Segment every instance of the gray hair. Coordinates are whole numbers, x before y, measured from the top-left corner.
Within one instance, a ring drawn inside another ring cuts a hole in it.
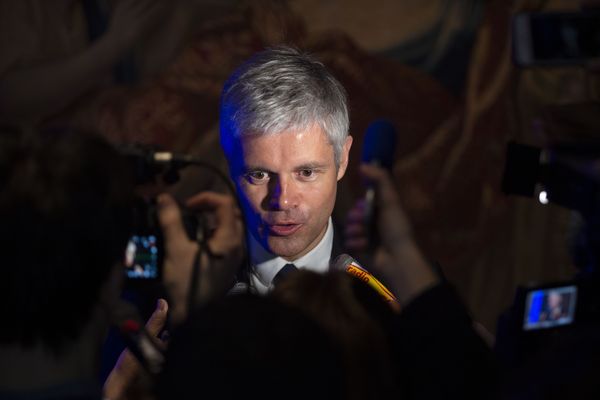
[[[338,166],[349,127],[349,121],[345,90],[342,86],[323,65],[312,57],[295,49],[282,46],[266,50],[256,54],[237,69],[225,83],[221,98],[220,111],[220,129],[221,145],[226,155],[230,160],[236,140],[246,135],[267,135],[280,133],[291,129],[298,130],[305,130],[316,124],[325,132],[334,149],[335,161]]]

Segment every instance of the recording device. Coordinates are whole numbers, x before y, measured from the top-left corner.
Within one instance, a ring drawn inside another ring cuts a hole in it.
[[[152,145],[135,144],[127,144],[119,147],[120,153],[124,155],[129,162],[134,174],[134,182],[139,185],[149,183],[156,183],[158,176],[167,184],[173,184],[179,181],[179,170],[190,165],[200,165],[211,168],[208,165],[204,164],[192,156],[163,151]]]
[[[513,58],[516,64],[523,67],[534,66],[554,66],[582,64],[591,59],[600,58],[600,11],[587,11],[578,13],[524,13],[518,14],[512,19]]]
[[[518,287],[512,307],[499,318],[496,346],[498,354],[508,366],[522,365],[573,340],[586,337],[591,327],[597,326],[600,321],[600,279],[599,260],[600,248],[600,177],[594,166],[600,158],[600,145],[594,142],[580,143],[557,143],[544,149],[512,142],[507,145],[506,163],[502,180],[502,188],[505,193],[537,198],[542,205],[551,203],[579,212],[581,224],[571,248],[573,263],[579,270],[573,280],[536,286]]]
[[[530,197],[537,197],[541,204],[553,203],[570,209],[579,211],[585,218],[598,214],[600,202],[600,184],[598,180],[593,174],[590,163],[600,158],[600,147],[597,143],[569,144],[558,144],[552,147],[543,149],[514,142],[509,142],[507,146],[506,161],[502,181],[502,191],[507,194],[515,194]]]
[[[154,199],[148,200],[138,198],[136,207],[134,209],[134,231],[128,242],[124,256],[125,274],[130,283],[149,281],[160,281],[162,277],[162,267],[165,253],[162,232],[158,220],[157,206]],[[209,215],[202,213],[193,213],[180,205],[182,223],[188,237],[192,240],[201,243],[212,234],[214,222]]]
[[[557,286],[549,285],[543,287],[531,288],[525,291],[523,306],[523,322],[522,329],[526,331],[555,328],[570,325],[575,322],[575,312],[577,304],[577,295],[578,289],[575,284],[561,284]]]
[[[396,298],[389,289],[387,289],[384,285],[365,269],[353,258],[347,254],[341,254],[333,260],[331,266],[332,270],[339,271],[344,271],[347,273],[364,282],[382,296],[387,302],[391,304],[395,303],[397,306],[397,302]]]
[[[159,244],[159,237],[152,232],[147,234],[135,234],[131,236],[128,242],[126,250],[125,259],[126,274],[128,279],[156,279],[160,278],[163,255],[163,248],[162,243]]]
[[[393,167],[397,136],[395,128],[391,122],[383,119],[380,119],[373,122],[368,126],[363,143],[362,158],[363,163],[382,167],[390,171]],[[365,225],[369,231],[369,240],[371,248],[377,241],[377,232],[375,224],[376,216],[376,193],[375,189],[372,185],[368,185],[365,194]]]
[[[133,222],[134,230],[132,235],[128,241],[124,256],[125,273],[128,280],[137,281],[159,281],[162,276],[162,264],[164,256],[164,245],[161,230],[158,221],[155,202],[138,197],[133,212]]]
[[[133,232],[128,241],[124,256],[125,274],[129,284],[134,285],[144,282],[160,281],[162,277],[162,266],[165,252],[161,229],[159,225],[156,200],[152,198],[137,197],[133,212]],[[129,160],[134,176],[134,180],[137,185],[152,184],[160,178],[164,183],[173,184],[179,180],[178,172],[181,168],[198,163],[193,157],[160,151],[151,146],[135,145],[128,145],[120,148],[121,153]],[[189,238],[193,240],[201,242],[209,235],[211,230],[208,216],[201,213],[193,213],[181,206],[182,221]]]
[[[521,321],[521,329],[528,331],[571,325],[577,321],[576,314],[580,315],[581,299],[587,299],[587,306],[591,301],[585,294],[588,286],[596,285],[598,261],[597,253],[600,226],[597,222],[600,215],[600,177],[595,175],[591,167],[600,157],[600,146],[596,143],[559,143],[547,148],[539,148],[510,141],[507,146],[506,159],[502,181],[502,189],[504,193],[537,198],[541,204],[553,203],[580,213],[583,224],[573,248],[573,257],[580,273],[577,283],[567,282],[531,288],[520,288],[517,292],[518,313]],[[560,315],[548,315],[546,308],[556,304],[560,302],[560,308],[557,304],[553,312],[561,311]],[[595,311],[585,314],[596,315]]]

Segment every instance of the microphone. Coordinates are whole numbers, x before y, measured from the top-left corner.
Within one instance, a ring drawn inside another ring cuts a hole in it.
[[[384,285],[365,269],[352,257],[347,254],[341,254],[333,260],[331,267],[332,270],[343,271],[361,280],[376,291],[389,303],[394,307],[398,305],[396,297]]]
[[[118,146],[117,148],[122,155],[130,162],[134,176],[134,180],[136,184],[142,184],[153,183],[157,176],[162,176],[163,181],[169,184],[175,184],[179,179],[179,170],[190,165],[195,165],[204,164],[202,161],[191,155],[180,154],[158,150],[155,146],[135,143]]]
[[[135,184],[144,184],[154,182],[157,176],[162,176],[163,181],[169,184],[176,183],[179,179],[178,171],[183,168],[190,166],[200,167],[213,173],[223,180],[233,195],[236,192],[228,177],[217,167],[204,161],[199,157],[187,154],[180,154],[167,151],[157,150],[153,145],[134,144],[118,145],[117,150],[130,162],[133,169]]]
[[[164,356],[163,351],[159,348],[154,340],[146,330],[135,307],[131,304],[122,300],[120,300],[108,307],[107,306],[109,320],[119,331],[127,347],[144,368],[153,375],[157,375],[162,369],[164,362]]]
[[[393,166],[397,137],[396,131],[393,125],[390,121],[384,119],[380,119],[371,123],[367,128],[363,144],[362,157],[362,163],[379,166],[391,171]],[[376,194],[375,187],[368,185],[365,194],[365,225],[368,229],[369,245],[372,248],[376,242],[375,215]]]
[[[128,144],[119,146],[118,149],[125,157],[138,158],[142,159],[146,162],[160,165],[163,164],[169,164],[174,163],[178,165],[178,167],[185,167],[185,166],[194,164],[198,161],[194,156],[183,154],[174,153],[167,151],[162,151],[157,149],[153,146],[134,143],[135,144]]]

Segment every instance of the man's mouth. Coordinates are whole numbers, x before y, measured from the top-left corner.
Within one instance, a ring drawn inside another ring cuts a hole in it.
[[[271,225],[268,225],[268,229],[270,234],[277,236],[289,236],[293,234],[298,231],[302,225],[300,224],[275,224]]]

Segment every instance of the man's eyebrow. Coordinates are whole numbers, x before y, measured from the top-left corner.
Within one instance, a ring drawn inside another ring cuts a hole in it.
[[[241,168],[241,170],[245,173],[246,173],[254,171],[259,171],[266,172],[271,174],[275,173],[267,168],[257,165],[243,165]]]
[[[314,162],[310,162],[299,165],[295,169],[295,170],[314,169],[320,170],[326,169],[328,168],[328,164],[324,163]]]

